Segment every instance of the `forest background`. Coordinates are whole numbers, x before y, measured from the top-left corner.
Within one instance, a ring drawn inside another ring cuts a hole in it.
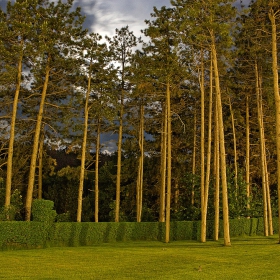
[[[114,36],[104,38],[83,28],[84,17],[80,8],[73,8],[73,1],[19,0],[8,4],[0,15],[0,102],[1,106],[0,163],[0,192],[1,220],[31,220],[31,204],[34,198],[52,200],[62,221],[145,221],[202,220],[202,228],[207,219],[218,221],[222,218],[226,229],[229,218],[264,217],[265,234],[273,234],[272,216],[278,216],[277,193],[279,178],[277,154],[279,137],[279,99],[277,54],[280,7],[276,0],[255,0],[248,6],[236,9],[233,1],[199,1],[177,0],[171,1],[171,7],[155,8],[141,38],[136,38],[128,26],[117,29]],[[116,135],[116,151],[112,153],[103,152],[103,135]]]

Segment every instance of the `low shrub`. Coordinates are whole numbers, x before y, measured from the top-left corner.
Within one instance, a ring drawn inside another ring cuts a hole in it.
[[[55,221],[56,215],[57,215],[55,210],[53,210],[54,204],[54,202],[49,200],[38,199],[34,199],[32,205],[32,220],[34,221],[43,222],[47,222],[51,223]]]
[[[8,207],[3,206],[0,210],[0,221],[11,221],[15,220],[15,217],[17,212],[14,206],[12,205],[11,205]]]

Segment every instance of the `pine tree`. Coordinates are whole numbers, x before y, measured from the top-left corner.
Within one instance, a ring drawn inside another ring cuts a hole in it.
[[[221,159],[221,172],[223,192],[223,211],[224,233],[224,245],[230,245],[229,227],[228,204],[226,166],[226,158],[224,138],[224,128],[223,121],[222,102],[219,70],[220,66],[218,64],[219,56],[218,52],[222,49],[228,49],[230,46],[230,24],[235,15],[235,11],[232,5],[232,1],[211,1],[207,2],[180,0],[170,2],[176,7],[176,11],[178,23],[178,29],[185,45],[192,49],[197,53],[203,49],[212,55],[213,67],[213,73],[215,84],[216,96],[218,103],[219,136]],[[205,205],[205,189],[203,185],[205,181],[201,179],[202,184],[201,189],[202,212],[206,212]],[[203,232],[202,241],[205,241],[206,228],[206,224],[203,222],[201,231]],[[204,166],[202,166],[201,171],[203,175]]]
[[[273,84],[276,116],[276,135],[277,157],[277,171],[278,193],[278,217],[280,222],[280,165],[280,137],[279,139],[280,133],[280,105],[279,82],[278,68],[277,41],[277,23],[280,18],[280,10],[279,3],[273,0],[268,2],[268,8],[269,6],[268,16],[271,23],[271,38],[272,60],[273,83]],[[279,235],[279,244],[280,242],[280,233]],[[280,223],[279,224],[279,230],[280,228]]]
[[[118,107],[118,145],[117,149],[118,153],[117,169],[116,184],[116,190],[115,213],[115,222],[119,222],[120,216],[120,204],[121,182],[122,151],[123,131],[124,114],[125,114],[124,108],[126,96],[129,90],[129,85],[127,84],[127,80],[126,76],[128,75],[128,66],[132,52],[132,48],[137,45],[137,40],[133,33],[134,32],[129,31],[129,27],[127,26],[120,29],[116,29],[116,34],[111,41],[111,39],[107,38],[109,42],[112,53],[114,53],[114,58],[120,65],[120,72],[119,74],[120,78],[119,85],[118,90],[119,88],[118,98],[117,98],[119,102]]]
[[[29,221],[31,217],[31,208],[33,191],[35,178],[36,162],[42,122],[44,111],[46,97],[47,97],[49,82],[59,72],[64,74],[63,70],[67,68],[66,58],[71,61],[71,56],[75,57],[75,54],[70,52],[75,52],[75,48],[73,48],[81,38],[79,37],[84,33],[82,27],[83,17],[81,16],[79,8],[72,12],[70,11],[72,7],[73,1],[69,0],[65,4],[60,1],[56,4],[45,1],[37,8],[36,29],[35,37],[33,41],[36,54],[36,61],[33,73],[36,85],[41,84],[41,92],[40,101],[35,130],[33,144],[33,149],[31,157],[29,176],[25,207],[26,213],[26,220]],[[71,66],[73,67],[73,62]]]
[[[10,207],[12,186],[13,168],[14,145],[16,129],[16,121],[18,109],[19,96],[22,84],[23,76],[23,65],[26,65],[26,58],[31,55],[31,40],[34,18],[34,9],[36,9],[37,4],[32,1],[17,1],[13,4],[8,1],[6,14],[2,13],[1,16],[1,31],[0,33],[2,62],[4,63],[3,67],[7,72],[3,79],[8,78],[7,73],[12,76],[14,81],[12,81],[15,91],[13,101],[13,106],[10,124],[9,142],[7,162],[6,185],[5,207],[8,209]],[[11,88],[11,85],[7,86]]]
[[[146,21],[148,27],[145,31],[145,35],[150,37],[151,43],[145,47],[145,51],[149,53],[153,58],[154,62],[151,71],[156,78],[158,83],[164,86],[165,95],[161,102],[162,106],[161,110],[163,115],[163,131],[160,132],[167,135],[162,137],[161,148],[162,153],[166,149],[166,161],[163,157],[161,163],[162,182],[165,181],[164,177],[166,176],[166,200],[165,215],[166,231],[165,242],[169,243],[170,237],[170,222],[171,200],[172,168],[172,118],[171,105],[172,95],[178,92],[178,87],[182,82],[182,76],[184,75],[184,71],[177,55],[178,43],[174,30],[173,21],[173,9],[164,7],[159,10],[154,7],[154,13],[151,14],[154,19],[153,21]],[[163,195],[165,186],[162,183],[161,188],[161,203],[163,203]],[[162,209],[164,209],[161,205],[161,218],[163,221]],[[163,86],[157,86],[160,88]]]

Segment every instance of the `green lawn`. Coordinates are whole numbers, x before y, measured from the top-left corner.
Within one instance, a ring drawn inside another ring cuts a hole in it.
[[[167,244],[159,242],[137,242],[102,244],[90,247],[69,247],[32,250],[0,251],[0,279],[98,279],[102,280],[109,279],[199,279],[207,280],[216,279],[235,279],[241,280],[250,279],[280,279],[280,247],[278,243],[278,236],[268,237],[256,237],[232,238],[232,247],[224,247],[222,240],[218,242],[210,241],[204,244],[193,241],[178,241]]]

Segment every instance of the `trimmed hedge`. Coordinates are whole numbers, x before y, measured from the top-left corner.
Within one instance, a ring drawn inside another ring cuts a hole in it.
[[[105,223],[83,223],[63,222],[59,223],[41,222],[34,221],[30,222],[8,222],[0,222],[0,247],[2,250],[25,249],[42,248],[52,246],[89,246],[102,243],[125,241],[137,241],[144,240],[165,241],[165,223],[153,222],[143,222],[139,223],[133,222],[123,222],[117,223],[111,222]],[[170,241],[181,240],[200,240],[200,221],[179,221],[175,222],[171,222],[170,233]],[[263,235],[263,218],[256,218],[248,219],[247,218],[230,220],[230,233],[231,237],[247,235]],[[207,221],[207,239],[213,238],[214,226],[213,221]],[[273,218],[275,233],[278,233],[278,218]],[[223,237],[223,224],[220,220],[220,237]]]
[[[49,246],[49,233],[50,229],[45,223],[39,222],[8,221],[6,222],[0,222],[0,248],[3,250],[26,249],[44,248]]]
[[[154,222],[154,223],[128,223],[123,222],[117,223],[112,222],[104,223],[82,223],[64,222],[62,223],[56,223],[53,225],[52,242],[52,246],[86,246],[95,244],[100,243],[105,243],[123,241],[150,240],[159,240],[158,236],[159,232],[159,223]]]

